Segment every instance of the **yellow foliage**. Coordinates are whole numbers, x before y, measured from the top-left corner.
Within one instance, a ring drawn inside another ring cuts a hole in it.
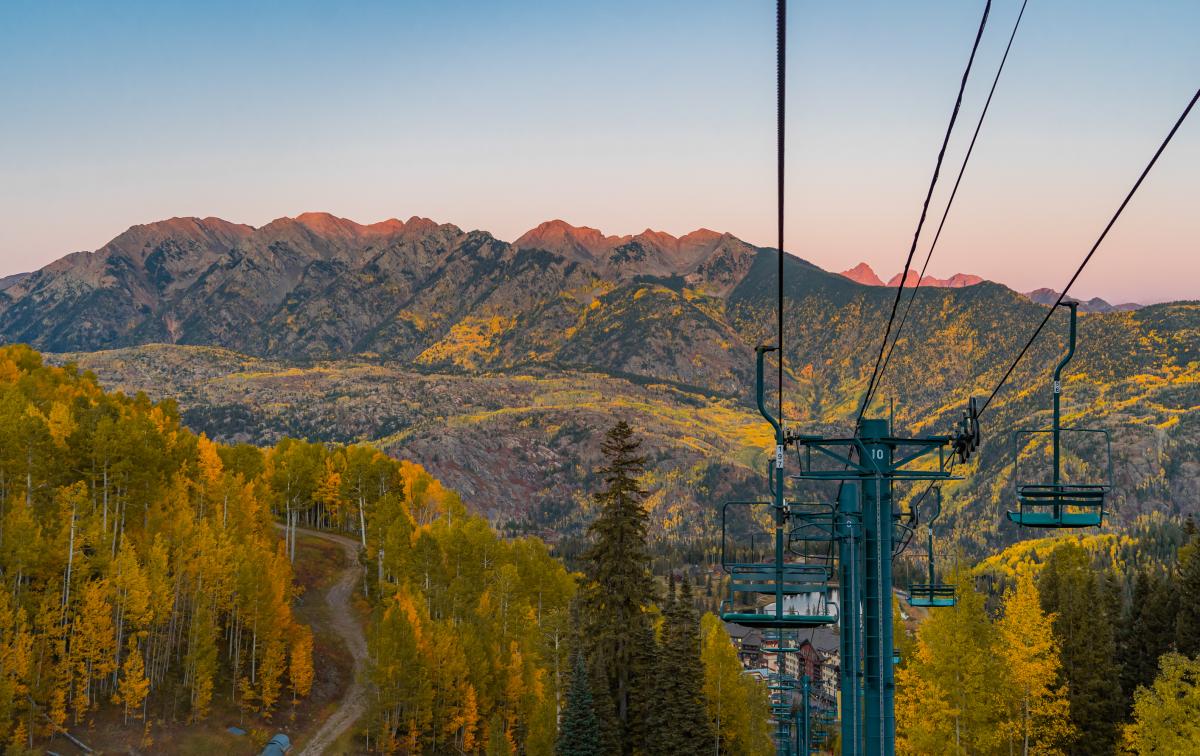
[[[415,360],[420,364],[434,364],[447,361],[459,367],[470,370],[476,369],[483,363],[495,358],[499,355],[498,338],[515,326],[515,318],[498,315],[487,317],[469,316],[452,326],[449,333],[445,337],[422,352]]]

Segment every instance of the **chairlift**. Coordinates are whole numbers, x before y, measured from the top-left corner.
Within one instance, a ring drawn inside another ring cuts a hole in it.
[[[1048,429],[1022,429],[1014,433],[1015,458],[1019,464],[1021,450],[1048,436],[1052,455],[1051,481],[1023,481],[1018,471],[1014,472],[1017,506],[1016,511],[1007,511],[1007,519],[1024,527],[1045,528],[1082,528],[1102,525],[1106,498],[1112,487],[1111,441],[1108,432],[1102,429],[1061,427],[1062,372],[1075,353],[1076,343],[1078,302],[1070,301],[1059,304],[1070,309],[1069,343],[1067,353],[1055,368],[1053,376],[1053,403],[1052,426]],[[1064,475],[1063,454],[1063,436],[1084,440],[1085,445],[1091,445],[1093,456],[1103,457],[1104,480],[1074,480],[1075,475]]]
[[[934,487],[933,510],[926,523],[927,541],[927,551],[923,558],[927,568],[927,582],[909,581],[906,599],[910,605],[916,607],[953,607],[956,602],[956,590],[953,584],[938,581],[935,559],[933,524],[942,513],[941,487]]]
[[[723,620],[749,627],[786,629],[805,628],[836,624],[838,620],[837,607],[829,598],[834,571],[832,562],[833,508],[810,505],[788,504],[790,526],[786,549],[777,563],[775,554],[759,553],[759,548],[775,542],[769,537],[766,513],[775,505],[764,501],[727,502],[722,509],[722,568],[730,576],[728,596],[722,603],[721,616]],[[764,597],[774,598],[774,604],[762,601]]]

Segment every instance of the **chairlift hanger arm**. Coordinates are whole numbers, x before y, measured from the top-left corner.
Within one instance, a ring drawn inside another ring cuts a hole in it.
[[[786,443],[786,438],[779,420],[773,416],[767,408],[765,402],[764,369],[765,355],[770,352],[780,351],[777,345],[758,345],[755,350],[757,362],[756,379],[756,398],[758,411],[763,418],[767,420],[774,430],[777,445],[782,445]]]

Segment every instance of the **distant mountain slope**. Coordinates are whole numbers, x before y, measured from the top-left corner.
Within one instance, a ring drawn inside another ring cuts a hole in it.
[[[1080,301],[1079,311],[1084,312],[1098,312],[1102,313],[1137,310],[1144,306],[1136,303],[1128,303],[1113,305],[1101,298],[1096,297],[1085,301]],[[1025,294],[1032,302],[1045,305],[1053,305],[1058,299],[1061,292],[1048,288],[1040,288]]]
[[[654,231],[620,238],[554,220],[508,244],[488,234],[417,218],[365,226],[324,214],[308,214],[253,229],[210,219],[180,219],[134,228],[96,253],[72,254],[0,292],[0,338],[59,352],[121,351],[77,357],[109,383],[179,397],[193,426],[224,438],[271,439],[274,432],[334,439],[387,439],[465,493],[468,503],[538,528],[586,504],[587,455],[608,423],[628,414],[655,435],[656,484],[671,480],[672,529],[695,533],[711,525],[710,509],[719,496],[757,483],[763,458],[729,437],[753,419],[753,346],[774,341],[776,252],[703,230],[677,238]],[[1178,303],[1082,317],[1079,352],[1069,371],[1065,406],[1072,422],[1099,424],[1115,431],[1117,523],[1147,511],[1196,512],[1200,492],[1200,304]],[[898,430],[945,433],[970,396],[990,390],[1046,309],[1000,284],[985,282],[957,288],[922,286],[871,412],[886,413],[893,399]],[[788,418],[792,426],[844,433],[871,371],[894,291],[849,280],[787,255],[785,318]],[[1064,322],[1057,318],[1019,366],[986,417],[987,450],[970,480],[954,486],[946,509],[964,541],[981,545],[1012,540],[1018,533],[1001,521],[1012,454],[1005,441],[1012,428],[1046,422],[1048,371],[1062,351]],[[187,369],[159,376],[153,363],[177,353],[146,345],[162,342],[206,348],[186,353]],[[243,368],[207,369],[207,360],[267,362],[269,378],[240,378]],[[383,405],[369,402],[378,381],[396,383]],[[435,399],[451,386],[465,387],[449,405]],[[293,369],[327,376],[317,383],[293,378]],[[716,406],[739,420],[712,420]],[[539,391],[555,398],[551,407],[540,406]],[[514,458],[529,469],[511,470]]]

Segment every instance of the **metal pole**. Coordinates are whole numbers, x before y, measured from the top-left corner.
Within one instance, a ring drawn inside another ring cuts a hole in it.
[[[810,703],[810,679],[806,671],[802,678],[802,723],[801,746],[799,753],[800,756],[810,756],[811,750],[811,726]]]
[[[840,593],[840,623],[841,699],[840,704],[842,755],[847,756],[858,756],[862,753],[861,732],[861,720],[860,651],[860,614],[858,583],[860,574],[858,545],[861,531],[859,483],[848,481],[841,487],[838,506]]]
[[[1070,313],[1069,343],[1067,353],[1055,368],[1053,380],[1053,414],[1052,433],[1053,455],[1053,484],[1057,487],[1061,481],[1060,423],[1061,375],[1062,371],[1072,358],[1076,348],[1077,306],[1078,302],[1067,302],[1062,305],[1069,307]],[[1059,519],[1061,512],[1061,507],[1056,503],[1054,509],[1055,519]]]
[[[892,447],[884,441],[891,433],[886,419],[871,419],[863,421],[860,433],[862,448],[867,457],[864,463],[874,471],[871,478],[864,480],[863,495],[864,536],[867,554],[864,581],[863,610],[864,634],[866,645],[864,663],[865,716],[865,753],[870,755],[891,756],[894,752],[894,678],[892,638],[891,574],[892,535],[893,523],[891,497]]]

